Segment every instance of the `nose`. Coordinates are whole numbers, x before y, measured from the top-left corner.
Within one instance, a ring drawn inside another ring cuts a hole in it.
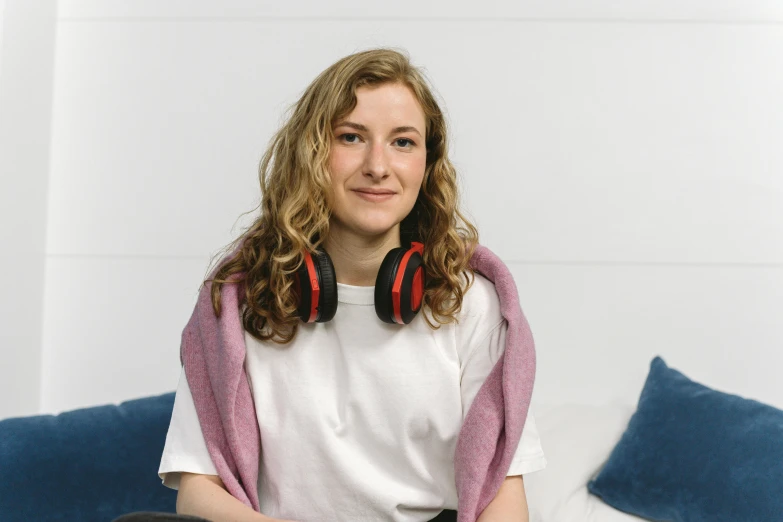
[[[383,142],[377,143],[378,142],[372,144],[368,149],[365,160],[364,172],[364,176],[370,178],[380,180],[387,178],[390,175],[386,155],[385,145]]]

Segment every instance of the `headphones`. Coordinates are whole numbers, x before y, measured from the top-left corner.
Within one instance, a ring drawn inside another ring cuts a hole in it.
[[[376,315],[383,321],[392,324],[408,324],[414,319],[421,307],[425,281],[423,266],[423,258],[424,246],[422,242],[408,241],[409,246],[394,248],[387,253],[381,265],[376,278],[374,297]],[[294,284],[296,293],[299,297],[298,316],[306,323],[330,321],[335,315],[337,307],[337,286],[333,263],[323,247],[318,247],[315,257],[305,250],[303,265],[296,271]]]

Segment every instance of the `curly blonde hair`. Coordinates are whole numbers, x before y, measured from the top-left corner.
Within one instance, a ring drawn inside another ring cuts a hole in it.
[[[307,88],[299,100],[287,109],[292,113],[273,138],[260,163],[259,174],[262,195],[260,216],[227,249],[234,250],[204,284],[211,283],[211,299],[216,317],[221,313],[221,288],[223,284],[240,284],[243,327],[256,338],[284,344],[293,340],[298,329],[297,298],[294,289],[294,274],[304,261],[304,250],[313,254],[329,234],[332,194],[328,164],[334,124],[353,110],[357,103],[356,91],[358,87],[394,83],[409,87],[423,110],[426,122],[426,167],[422,185],[413,212],[417,213],[416,236],[425,246],[423,257],[426,284],[423,299],[437,325],[423,314],[431,329],[456,321],[455,315],[460,311],[464,294],[472,284],[475,274],[469,264],[478,242],[478,230],[459,211],[456,170],[448,158],[446,121],[421,72],[411,64],[408,55],[389,48],[379,48],[356,53],[341,59],[322,72]]]

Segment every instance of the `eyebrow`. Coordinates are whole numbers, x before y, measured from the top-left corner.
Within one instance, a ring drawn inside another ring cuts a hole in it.
[[[369,129],[365,126],[361,124],[349,121],[345,121],[335,125],[335,128],[345,126],[366,132],[368,132]],[[392,129],[392,133],[409,132],[415,132],[421,136],[421,134],[415,127],[409,126],[400,126]]]

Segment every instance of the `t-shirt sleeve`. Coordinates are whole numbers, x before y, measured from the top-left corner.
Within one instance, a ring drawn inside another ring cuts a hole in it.
[[[165,486],[178,490],[181,472],[212,475],[218,475],[217,471],[208,452],[195,407],[183,367],[180,375],[178,387],[176,392],[172,415],[163,451],[158,474]]]
[[[464,327],[472,330],[469,334],[461,335],[469,344],[461,349],[466,356],[461,360],[461,379],[460,383],[463,407],[463,419],[465,418],[474,399],[485,380],[504,351],[508,323],[500,313],[498,299],[494,290],[490,293],[486,293],[486,284],[492,285],[488,280],[484,286],[484,294],[480,301],[483,311],[466,318]],[[507,476],[527,474],[543,469],[547,464],[533,414],[529,407],[521,436]]]

